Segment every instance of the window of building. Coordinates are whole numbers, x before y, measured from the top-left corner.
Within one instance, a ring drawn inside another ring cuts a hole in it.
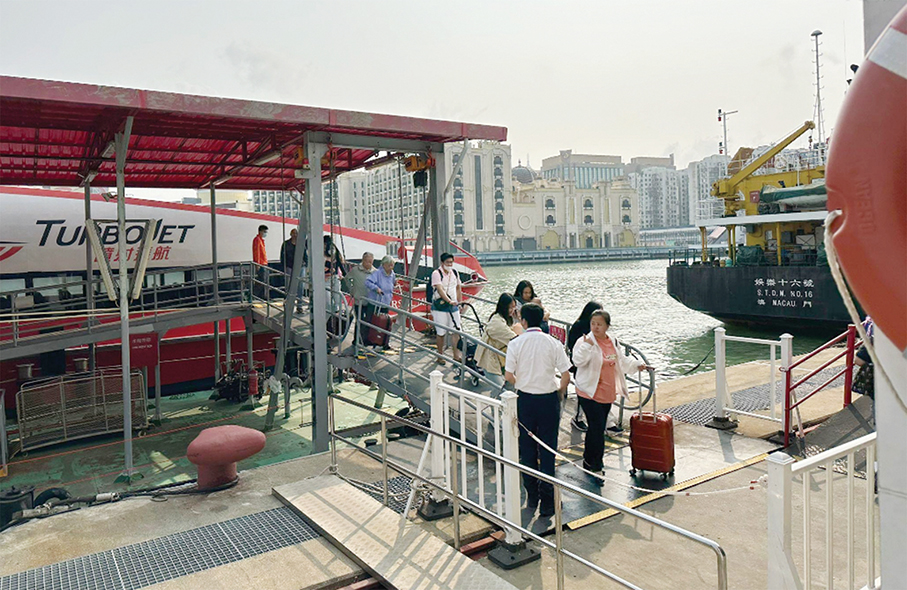
[[[496,189],[503,189],[503,183],[501,179],[497,178],[494,183],[495,190]]]
[[[503,212],[504,210],[504,205],[502,201],[499,201],[495,203],[495,211],[498,212]]]
[[[593,208],[593,204],[591,199],[585,199],[583,207],[585,208],[583,209],[591,209]]]
[[[545,200],[545,208],[548,209],[554,209],[555,207],[554,200],[550,198],[549,198]]]
[[[627,209],[631,208],[630,202],[628,199],[624,199],[622,203],[622,207]]]
[[[464,209],[464,207],[462,201],[455,201],[454,204],[454,211],[462,213]]]
[[[587,225],[593,225],[593,217],[590,215],[585,215],[584,218],[584,224]]]
[[[548,225],[551,226],[555,225],[555,219],[553,215],[548,215],[545,222],[547,226]]]
[[[631,220],[629,215],[624,215],[622,219],[623,224],[627,224],[631,223]]]
[[[503,164],[503,160],[501,156],[497,155],[494,158],[493,162],[495,166],[502,166]]]
[[[461,179],[462,178],[457,177],[454,181],[454,188],[457,189],[462,189],[463,187],[463,183]]]
[[[503,200],[503,191],[499,190],[496,190],[494,196],[495,200]]]
[[[463,198],[463,194],[462,190],[455,190],[454,193],[454,198],[455,200],[459,200]]]

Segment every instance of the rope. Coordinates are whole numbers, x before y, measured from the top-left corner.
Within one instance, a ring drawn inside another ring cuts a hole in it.
[[[755,490],[757,486],[764,487],[767,481],[767,476],[763,476],[756,480],[753,480],[747,485],[706,492],[695,492],[660,490],[639,487],[629,484],[607,477],[600,473],[591,472],[575,463],[580,460],[574,461],[552,448],[542,441],[533,433],[526,428],[522,423],[518,421],[518,425],[539,445],[575,468],[583,472],[600,480],[613,483],[625,488],[645,493],[651,493],[672,496],[709,496],[748,490]]]
[[[897,393],[887,373],[879,360],[873,345],[860,318],[853,298],[839,264],[831,230],[831,225],[842,213],[841,209],[828,212],[825,222],[824,242],[830,270],[849,315],[859,334],[869,354],[877,372],[884,380],[893,393],[903,411],[907,412],[907,406]]]

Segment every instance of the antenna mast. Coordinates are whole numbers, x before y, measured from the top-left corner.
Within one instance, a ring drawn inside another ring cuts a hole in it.
[[[821,30],[815,30],[810,34],[814,39],[814,44],[816,71],[816,94],[815,113],[817,139],[820,144],[824,144],[825,140],[824,119],[821,98],[821,79],[820,70],[821,66],[820,61],[819,37],[823,34]]]

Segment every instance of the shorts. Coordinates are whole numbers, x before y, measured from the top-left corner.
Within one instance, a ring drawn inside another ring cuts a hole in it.
[[[438,336],[442,336],[446,335],[448,330],[453,329],[458,329],[462,325],[459,310],[451,312],[432,310],[432,318],[434,322],[441,325],[435,327]]]

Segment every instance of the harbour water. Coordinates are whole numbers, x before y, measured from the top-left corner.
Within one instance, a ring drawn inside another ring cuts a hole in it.
[[[501,292],[513,293],[518,282],[524,279],[531,281],[537,294],[552,317],[573,322],[587,302],[594,299],[601,302],[612,317],[612,333],[619,339],[640,349],[664,379],[689,371],[703,359],[707,358],[694,372],[714,369],[714,353],[709,353],[714,343],[714,328],[722,326],[722,322],[687,308],[670,297],[666,290],[666,260],[635,260],[561,264],[496,267],[485,268],[490,284],[482,291],[482,297],[496,300]],[[768,347],[732,342],[727,344],[727,363],[731,364],[768,359]],[[793,333],[794,354],[801,354],[814,349],[826,340],[815,335]],[[782,332],[759,331],[739,326],[725,325],[728,335],[747,336],[777,340]],[[476,306],[484,322],[491,310],[489,305]]]

